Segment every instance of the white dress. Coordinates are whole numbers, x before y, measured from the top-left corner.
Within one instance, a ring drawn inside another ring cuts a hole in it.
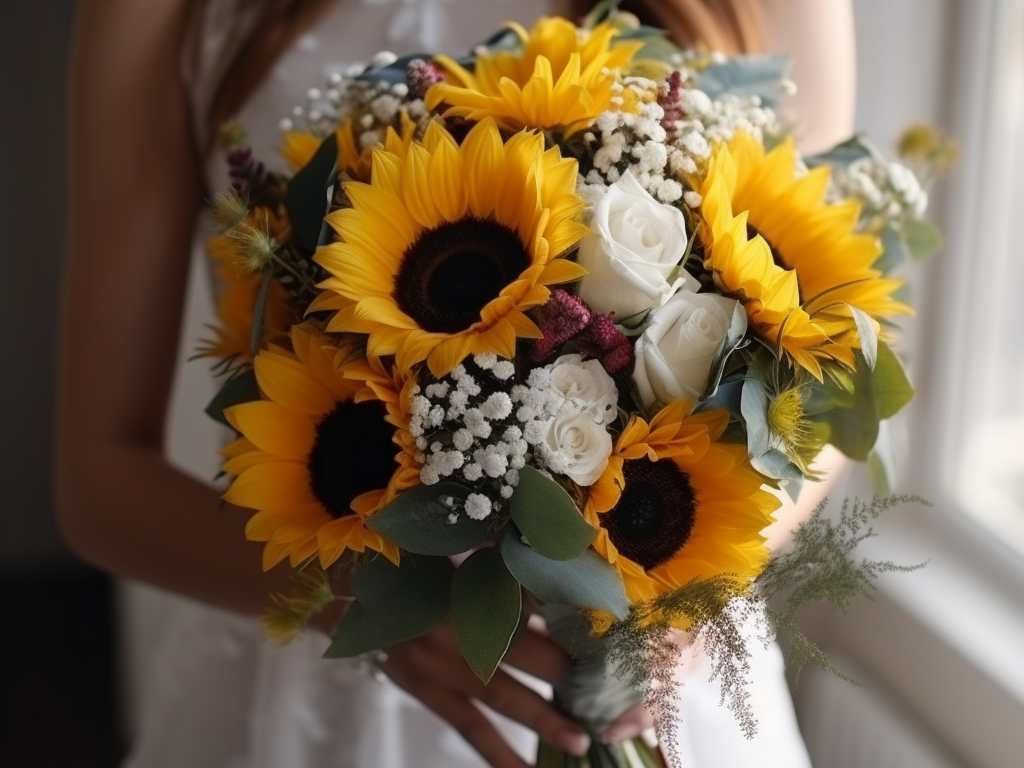
[[[397,686],[373,676],[359,660],[322,660],[326,639],[310,634],[283,648],[264,640],[256,622],[133,585],[125,591],[129,727],[133,740],[126,768],[480,768],[482,761],[456,733]],[[312,87],[323,85],[328,74],[384,49],[464,52],[510,17],[529,24],[537,16],[562,9],[550,0],[339,0],[311,30],[294,43],[240,113],[257,158],[272,159],[279,141],[278,124]],[[728,709],[720,706],[717,686],[707,684],[707,668],[698,662],[682,693],[680,739],[683,768],[803,768],[809,766],[782,677],[779,654],[774,647],[755,659],[754,705],[760,726],[758,739],[746,741]],[[184,471],[207,481],[217,473],[217,449],[225,437],[201,411],[215,389],[204,363],[184,364],[212,315],[212,294],[199,231],[197,235],[178,375],[169,424],[168,457]],[[225,44],[216,14],[237,7],[236,2],[213,0],[209,24],[198,40],[209,54]],[[496,718],[529,762],[536,742],[524,728]],[[216,154],[208,162],[209,188],[216,191],[228,185],[222,158]],[[199,92],[210,83],[199,81]]]

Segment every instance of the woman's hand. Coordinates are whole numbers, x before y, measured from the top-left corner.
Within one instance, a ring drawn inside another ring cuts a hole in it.
[[[424,635],[386,649],[386,659],[377,664],[394,682],[417,698],[454,728],[495,768],[528,768],[528,764],[522,760],[478,706],[477,702],[534,730],[540,738],[571,754],[584,755],[591,741],[583,727],[563,714],[549,701],[500,666],[486,686],[478,679],[463,658],[451,623],[446,621]],[[544,681],[552,682],[570,662],[568,655],[550,639],[539,631],[528,629],[508,653],[505,663]]]

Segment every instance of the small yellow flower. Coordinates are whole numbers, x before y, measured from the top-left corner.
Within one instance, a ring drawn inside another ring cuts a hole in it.
[[[516,131],[524,128],[563,131],[567,135],[583,129],[604,111],[628,108],[628,104],[616,106],[621,74],[644,44],[640,42],[614,42],[619,30],[609,23],[603,23],[591,30],[580,29],[564,18],[542,17],[529,32],[515,22],[508,25],[521,41],[521,50],[513,52],[501,51],[479,55],[473,73],[444,55],[434,61],[446,73],[447,81],[432,86],[426,96],[426,107],[432,110],[442,106],[444,117],[461,117],[475,122],[491,116],[505,131]]]
[[[290,326],[298,320],[288,292],[278,280],[251,271],[246,264],[244,255],[237,238],[222,234],[207,240],[207,249],[215,264],[215,273],[218,289],[216,313],[216,323],[210,326],[215,338],[203,340],[197,352],[198,357],[211,357],[233,362],[251,361],[254,353],[252,346],[252,327],[258,296],[264,279],[270,279],[264,308],[262,340],[264,344],[281,342],[287,338]],[[283,220],[273,215],[268,209],[257,207],[239,226],[254,227],[253,221],[261,221],[267,232],[281,232],[285,226]]]

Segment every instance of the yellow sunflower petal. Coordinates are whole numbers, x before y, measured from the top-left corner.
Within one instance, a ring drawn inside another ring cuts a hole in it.
[[[823,364],[851,366],[860,340],[849,304],[857,307],[876,320],[905,313],[908,309],[891,297],[896,287],[871,266],[880,254],[878,240],[854,231],[860,211],[850,202],[831,205],[824,200],[831,173],[826,165],[798,174],[796,150],[788,139],[767,153],[758,139],[740,131],[729,142],[715,146],[705,179],[699,181],[707,267],[713,271],[721,288],[743,300],[751,327],[772,345],[778,345],[794,363],[821,381]]]
[[[319,284],[322,291],[338,298],[318,298],[316,309],[334,311],[327,324],[329,331],[366,334],[366,352],[372,356],[395,355],[398,368],[407,372],[425,361],[435,375],[443,375],[474,351],[494,351],[506,357],[513,357],[516,338],[538,338],[539,330],[522,313],[549,298],[545,284],[575,279],[581,270],[570,262],[550,267],[551,239],[568,251],[588,231],[577,220],[585,205],[575,190],[576,164],[545,148],[542,134],[523,132],[503,141],[495,120],[485,119],[472,128],[461,145],[438,123],[431,123],[422,142],[402,145],[401,154],[378,148],[374,167],[384,169],[367,184],[349,183],[345,188],[352,206],[327,216],[340,241],[321,248],[315,258],[331,276]]]

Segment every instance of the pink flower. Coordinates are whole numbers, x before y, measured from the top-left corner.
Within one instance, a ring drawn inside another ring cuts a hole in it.
[[[669,136],[675,136],[678,132],[677,122],[685,116],[685,112],[682,106],[682,74],[678,71],[673,71],[664,84],[662,93],[658,96],[658,104],[665,110],[662,124]]]
[[[558,348],[586,328],[591,319],[591,312],[584,302],[561,289],[555,289],[540,310],[539,327],[544,336],[531,346],[531,359],[538,364],[553,355]]]
[[[632,365],[633,361],[633,347],[629,340],[615,325],[611,315],[607,314],[594,314],[589,325],[581,336],[581,340],[593,344],[601,351],[597,356],[605,370],[610,374],[614,374]]]

